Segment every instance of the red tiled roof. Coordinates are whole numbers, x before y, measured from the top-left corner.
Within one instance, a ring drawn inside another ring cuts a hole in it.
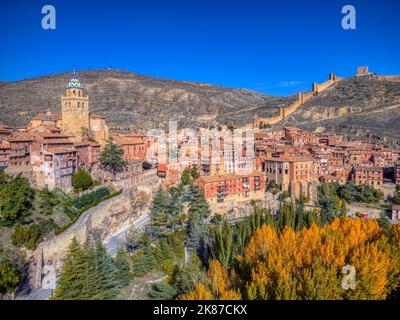
[[[289,156],[282,156],[280,157],[267,157],[266,160],[267,161],[287,162],[300,162],[313,161],[314,159],[310,157],[304,157],[306,156],[301,157]]]
[[[117,136],[112,136],[112,140],[118,144],[123,145],[130,145],[139,144],[143,144],[146,143],[142,140],[138,138],[134,138],[125,136],[119,136],[115,135]]]
[[[33,136],[32,138],[31,134],[23,132],[19,132],[10,136],[8,139],[10,142],[25,141],[34,141]]]
[[[10,149],[10,143],[8,141],[4,141],[0,143],[0,149]]]
[[[42,143],[47,144],[71,144],[72,146],[73,142],[69,139],[45,139],[41,141]]]
[[[76,152],[76,149],[72,148],[60,147],[56,147],[58,148],[47,148],[47,151],[51,153],[58,154],[65,153]]]
[[[234,180],[242,178],[251,177],[263,176],[263,174],[261,173],[253,172],[255,173],[243,174],[236,174],[230,173],[221,175],[207,176],[201,176],[199,179],[199,181],[203,181],[205,183],[221,182],[223,181]]]

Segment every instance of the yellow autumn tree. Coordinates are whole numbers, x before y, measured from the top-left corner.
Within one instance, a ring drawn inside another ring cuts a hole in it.
[[[187,293],[180,296],[179,299],[186,300],[206,300],[210,299],[217,300],[240,300],[241,298],[240,292],[236,289],[232,288],[232,283],[228,275],[228,271],[222,267],[221,263],[217,260],[211,260],[209,268],[206,277],[205,281],[206,285],[201,284],[197,284],[195,288],[192,292]]]
[[[376,221],[368,220],[344,218],[337,218],[329,225],[320,228],[315,225],[297,232],[289,228],[285,228],[279,236],[272,228],[265,226],[255,231],[245,250],[245,255],[239,260],[250,264],[250,279],[246,284],[245,291],[248,299],[283,299],[287,300],[298,299],[385,299],[388,291],[389,278],[398,265],[394,264],[392,255],[382,249],[383,232]],[[356,273],[356,286],[354,290],[343,289],[341,283],[343,278],[342,269],[347,264],[354,266]]]
[[[182,299],[240,299],[242,291],[244,299],[278,299],[291,300],[295,299],[310,300],[350,299],[367,300],[387,299],[388,295],[394,292],[399,295],[400,273],[400,225],[390,226],[387,234],[381,229],[376,221],[343,217],[335,219],[331,224],[320,227],[316,225],[296,231],[288,227],[278,234],[272,227],[265,225],[255,230],[247,244],[242,255],[237,258],[237,263],[233,270],[228,271],[216,260],[211,261],[203,284],[198,284],[193,291],[181,296]],[[351,267],[355,272],[351,287],[342,285],[346,275],[344,267]]]
[[[178,297],[178,300],[213,300],[213,296],[210,290],[207,289],[203,284],[199,283],[197,283],[193,291],[186,293],[183,294]]]

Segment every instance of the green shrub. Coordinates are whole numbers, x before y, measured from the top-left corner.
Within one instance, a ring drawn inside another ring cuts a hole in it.
[[[222,215],[221,214],[217,214],[213,217],[212,221],[213,223],[218,224],[222,223],[223,219]]]
[[[93,182],[93,180],[89,173],[87,173],[84,169],[80,168],[78,168],[78,169],[72,176],[72,185],[76,191],[82,191],[86,190],[92,186]]]
[[[27,249],[32,250],[36,248],[37,243],[38,243],[41,236],[41,233],[39,225],[35,224],[31,224],[30,226],[26,227],[20,226],[22,225],[17,224],[14,228],[14,230],[11,236],[11,238],[13,245],[18,246],[25,246]]]
[[[106,188],[101,188],[95,191],[77,198],[74,202],[74,206],[79,209],[81,209],[93,203],[110,194],[110,191]]]

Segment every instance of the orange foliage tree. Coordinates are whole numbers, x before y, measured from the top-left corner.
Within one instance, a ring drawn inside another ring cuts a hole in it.
[[[296,231],[288,227],[284,228],[279,235],[270,225],[264,225],[256,230],[245,248],[243,256],[239,257],[235,266],[231,272],[238,276],[228,277],[228,271],[216,260],[211,261],[206,278],[205,284],[199,284],[194,291],[183,295],[181,299],[199,299],[205,296],[215,299],[233,299],[242,297],[246,299],[282,299],[286,300],[299,299],[336,299],[386,299],[390,293],[398,288],[400,283],[400,226],[391,226],[387,235],[380,227],[377,222],[372,220],[354,219],[344,217],[335,219],[331,224],[320,227],[316,225]],[[354,267],[355,288],[347,288],[342,285],[345,274],[341,272],[346,265]]]
[[[192,292],[186,293],[177,298],[184,300],[240,300],[241,298],[240,292],[236,289],[233,288],[233,284],[230,277],[228,275],[228,271],[222,267],[221,263],[217,260],[212,260],[206,276],[205,285],[201,284],[197,284],[195,288]]]

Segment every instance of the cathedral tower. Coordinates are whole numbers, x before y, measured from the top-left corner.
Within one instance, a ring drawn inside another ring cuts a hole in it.
[[[66,95],[61,97],[62,123],[62,127],[64,131],[71,134],[75,137],[75,141],[82,141],[82,136],[85,131],[90,130],[89,109],[89,97],[85,95],[83,87],[77,76],[75,72],[72,78],[67,84],[66,87]]]

